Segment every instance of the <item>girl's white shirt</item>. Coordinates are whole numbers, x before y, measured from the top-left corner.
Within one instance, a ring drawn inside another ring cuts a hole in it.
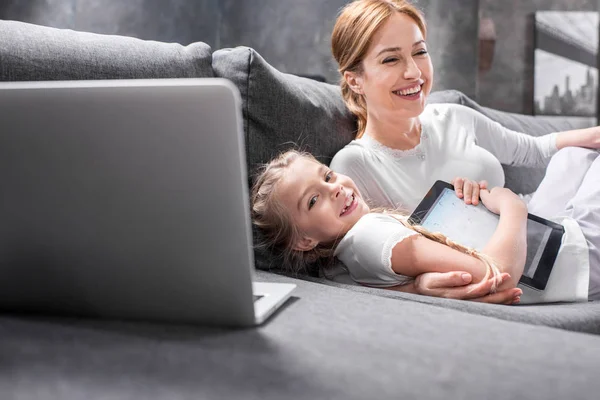
[[[347,275],[342,270],[330,271],[327,276],[337,281],[346,282],[348,274],[353,282],[368,286],[385,288],[409,283],[413,278],[395,273],[392,268],[392,248],[405,238],[419,233],[408,228],[390,214],[370,213],[360,219],[342,239],[336,249],[335,255],[344,265]],[[577,222],[571,218],[561,217],[553,220],[565,226],[565,234],[547,286],[543,292],[519,285],[522,289],[521,304],[556,302],[565,301],[571,302],[588,300],[589,274],[589,259],[587,242]]]

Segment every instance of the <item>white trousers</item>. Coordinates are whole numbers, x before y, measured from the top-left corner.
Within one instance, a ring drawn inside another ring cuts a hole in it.
[[[589,250],[590,272],[589,299],[600,299],[600,155],[598,151],[575,147],[569,147],[559,151],[552,157],[543,180],[528,204],[529,212],[544,218],[550,218],[560,216],[568,216],[577,221],[587,241]]]

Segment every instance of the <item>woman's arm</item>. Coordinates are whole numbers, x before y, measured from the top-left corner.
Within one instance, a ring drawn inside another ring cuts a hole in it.
[[[492,153],[501,163],[507,165],[540,166],[544,166],[548,159],[555,154],[558,150],[556,141],[557,133],[553,133],[537,137],[509,129],[499,123],[472,109],[463,106],[460,110],[460,119],[463,119],[463,125],[472,129],[476,144]]]
[[[596,149],[600,148],[600,126],[559,132],[556,139],[556,145],[559,150],[566,147],[583,147]]]
[[[494,234],[482,252],[495,260],[500,271],[510,274],[511,278],[500,286],[500,289],[515,287],[521,277],[525,263],[526,251],[526,230],[527,210],[526,206],[515,194],[504,188],[495,188],[490,192],[486,190],[481,190],[481,199],[488,209],[500,215],[499,224]],[[398,274],[415,277],[427,272],[448,272],[460,270],[465,271],[472,275],[474,283],[480,282],[489,276],[487,267],[481,260],[421,235],[413,235],[396,244],[392,250],[392,270]]]

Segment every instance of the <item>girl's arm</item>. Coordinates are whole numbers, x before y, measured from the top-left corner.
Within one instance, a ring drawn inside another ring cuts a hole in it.
[[[463,271],[453,271],[455,272],[442,273],[432,272],[421,274],[409,283],[401,285],[385,288],[391,290],[442,298],[466,300],[496,304],[515,304],[519,303],[522,290],[518,288],[512,288],[500,290],[493,293],[490,293],[495,283],[499,284],[509,279],[509,274],[505,273],[501,274],[497,280],[490,278],[479,283],[471,283],[472,279],[471,275]]]
[[[526,256],[526,232],[527,210],[526,205],[510,190],[502,188],[495,188],[490,192],[486,190],[481,190],[481,199],[485,206],[491,211],[500,215],[499,224],[494,234],[482,252],[493,259],[500,271],[510,274],[510,278],[500,286],[500,290],[516,286],[522,274]],[[392,250],[392,268],[395,273],[414,277],[427,272],[435,272],[466,271],[472,275],[473,283],[479,282],[488,277],[488,269],[481,260],[421,235],[413,235],[396,244]]]

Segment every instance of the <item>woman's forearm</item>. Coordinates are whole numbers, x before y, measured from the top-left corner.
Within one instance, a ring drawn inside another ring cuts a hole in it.
[[[592,127],[588,128],[559,132],[556,138],[556,145],[559,150],[566,147],[575,147],[598,148],[600,147],[600,127]]]
[[[503,283],[499,289],[505,289],[511,287],[515,287],[518,283],[523,271],[526,258],[527,245],[526,240],[527,216],[527,206],[523,203],[516,203],[511,205],[501,212],[498,226],[492,237],[483,250],[484,253],[496,261],[500,271],[510,274],[510,279]]]

